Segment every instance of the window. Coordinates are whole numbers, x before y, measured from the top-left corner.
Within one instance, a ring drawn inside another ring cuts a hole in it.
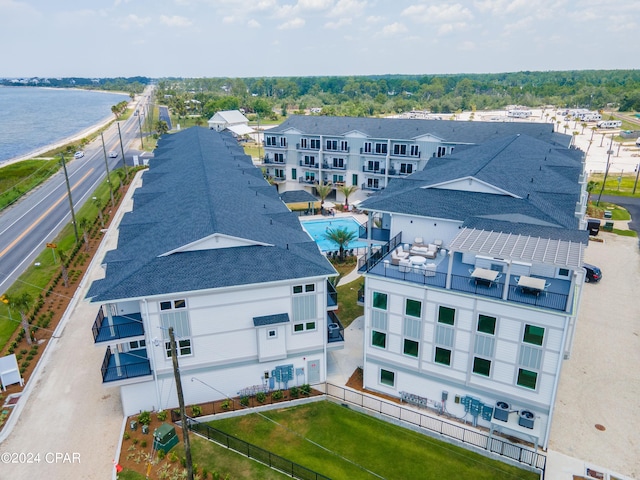
[[[537,379],[538,373],[524,369],[519,369],[517,379],[517,385],[520,386],[535,390],[537,383]]]
[[[449,325],[454,325],[455,317],[455,309],[449,308],[450,307],[439,306],[438,322]]]
[[[418,145],[411,145],[410,148],[410,155],[413,156],[419,156],[419,150]]]
[[[473,373],[488,377],[490,374],[491,361],[478,357],[474,357],[473,368]]]
[[[340,147],[341,151],[348,151],[348,142],[344,140],[342,141],[341,142]]]
[[[380,382],[381,384],[393,387],[395,384],[395,373],[384,369],[380,369]]]
[[[378,292],[373,292],[373,307],[376,308],[386,310],[387,308],[387,294]]]
[[[483,333],[493,335],[495,334],[496,318],[480,314],[478,320],[477,331]]]
[[[407,145],[396,144],[395,146],[394,144],[394,155],[406,155],[407,147]]]
[[[274,136],[267,136],[266,138],[265,136],[266,145],[269,146],[276,146],[276,137]]]
[[[445,349],[440,347],[436,347],[435,350],[435,362],[441,364],[449,366],[451,365],[451,350]]]
[[[560,268],[558,272],[558,276],[569,277],[569,269],[561,268]]]
[[[142,340],[138,341],[133,341],[129,342],[129,349],[130,351],[133,350],[141,349],[146,347],[146,342],[145,340]]]
[[[316,149],[316,150],[320,149],[320,140],[318,139],[311,139],[310,142],[311,149]]]
[[[326,143],[326,150],[337,150],[338,148],[338,144],[337,140],[327,140]]]
[[[308,147],[308,143],[306,138],[301,138],[300,143],[300,148],[305,149],[309,148]]]
[[[386,333],[382,332],[374,331],[372,331],[372,346],[378,347],[381,348],[386,348]]]
[[[333,175],[333,183],[336,184],[343,184],[344,182],[344,176],[342,175]]]
[[[368,180],[367,178],[367,186],[368,188],[377,189],[379,188],[379,179],[373,179],[369,178]]]
[[[529,343],[535,345],[542,346],[544,337],[544,328],[531,325],[525,325],[525,328],[523,338],[523,342]]]
[[[316,330],[317,306],[316,296],[312,294],[315,290],[315,284],[307,284],[305,285],[297,285],[293,286],[292,310],[292,314],[294,325],[294,332],[301,332],[307,330]]]
[[[386,154],[387,152],[387,143],[376,143],[375,146],[375,153],[378,154]]]
[[[366,153],[371,153],[372,151],[372,143],[370,142],[365,142],[363,148],[363,152]]]
[[[284,163],[284,154],[282,153],[275,153],[274,156],[274,162],[280,163]]]
[[[375,172],[379,171],[380,167],[380,165],[379,161],[368,161],[367,164],[367,170],[370,171]]]
[[[286,137],[280,137],[280,146],[282,147],[286,147],[287,145],[287,141]]]
[[[300,285],[293,287],[293,293],[295,294],[302,293],[303,291],[303,287]]]
[[[336,168],[344,168],[344,159],[342,158],[334,158],[332,159],[333,167]]]
[[[186,301],[183,299],[179,300],[169,301],[160,302],[160,310],[164,310],[162,311],[168,310],[184,308],[186,307]]]
[[[436,155],[437,157],[441,157],[445,155],[446,155],[446,148],[441,146],[440,145],[437,149],[437,153]]]
[[[410,316],[417,317],[421,317],[421,302],[416,300],[408,299],[406,301],[405,310],[405,314]]]
[[[305,292],[314,292],[315,290],[315,284],[309,284],[305,285]]]
[[[358,184],[358,175],[356,174],[352,174],[352,184],[353,186],[357,186]]]
[[[182,306],[176,308],[176,302],[173,302],[174,310],[169,310],[160,314],[160,321],[163,334],[163,339],[165,343],[166,356],[171,358],[171,349],[169,332],[169,328],[173,327],[178,356],[188,355],[192,354],[191,343],[191,336],[189,319],[187,310],[181,310]],[[179,301],[178,305],[183,305],[183,301]]]
[[[305,181],[312,183],[315,181],[315,172],[305,172]]]
[[[267,329],[267,338],[270,339],[277,338],[277,330],[273,329],[269,329],[268,331]]]
[[[304,158],[304,165],[314,166],[315,164],[315,156],[305,155]]]
[[[284,179],[285,177],[285,170],[283,169],[274,169],[274,176],[275,178]]]
[[[404,174],[411,174],[413,170],[413,164],[411,163],[401,163],[400,166],[400,172]]]
[[[314,321],[310,321],[308,322],[294,323],[293,328],[294,326],[294,332],[298,333],[299,332],[309,331],[316,330],[316,322]]]
[[[415,341],[416,340],[405,339],[404,342],[404,347],[403,352],[404,354],[409,356],[418,357],[419,346],[419,342]]]
[[[291,172],[291,176],[292,180],[296,180],[297,178],[297,172],[295,168],[292,168]]]

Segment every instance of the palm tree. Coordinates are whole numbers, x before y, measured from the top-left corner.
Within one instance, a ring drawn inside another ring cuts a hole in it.
[[[27,293],[25,292],[21,294],[16,296],[8,296],[9,305],[19,311],[21,318],[21,325],[25,333],[26,338],[29,345],[33,343],[30,331],[29,330],[29,325],[27,317],[27,313],[30,309],[32,304],[32,297]]]
[[[592,193],[596,188],[598,184],[598,182],[590,180],[587,184],[586,190],[588,193],[588,204],[591,200],[590,199]]]
[[[60,259],[60,263],[63,283],[65,287],[68,287],[68,271],[66,263],[68,259],[67,253],[63,251],[58,251],[58,255]]]
[[[339,259],[341,262],[344,261],[344,252],[350,242],[354,241],[357,237],[357,233],[349,230],[343,227],[344,228],[334,228],[336,229],[327,228],[324,238],[331,241],[335,243],[339,246]]]
[[[321,200],[321,213],[323,212],[324,208],[324,201],[330,193],[332,189],[332,185],[328,183],[326,184],[320,184],[316,185],[316,191]]]
[[[169,128],[167,122],[162,120],[159,120],[156,124],[155,129],[158,135],[162,135],[168,132]]]
[[[339,187],[339,191],[344,195],[345,199],[345,209],[348,210],[349,204],[348,205],[348,200],[349,196],[353,194],[358,188],[356,185],[348,186],[344,185],[344,186]]]
[[[85,217],[84,217],[82,218],[81,218],[78,225],[82,229],[83,235],[83,239],[85,246],[85,250],[89,252],[89,245],[88,230],[90,226],[90,224],[89,220]]]

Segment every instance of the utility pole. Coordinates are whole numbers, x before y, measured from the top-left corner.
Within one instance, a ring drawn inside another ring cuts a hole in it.
[[[125,178],[129,177],[128,176],[128,173],[126,163],[125,155],[124,151],[123,146],[120,126],[118,121],[117,123],[118,131],[120,142],[121,151],[123,160],[123,165],[125,174]]]
[[[110,173],[108,164],[108,160],[104,139],[103,134],[101,131],[101,136],[104,156],[106,172],[107,176],[107,181],[109,188],[111,203],[113,209],[115,206],[114,198],[113,194],[113,190],[110,177]]]
[[[79,242],[79,238],[76,219],[73,204],[71,191],[66,164],[64,158],[64,156],[61,152],[61,161],[65,178],[69,201],[72,220],[76,242],[77,243]]]
[[[137,114],[139,127],[139,131],[141,143],[141,151],[144,147],[143,142],[142,130],[140,116],[140,110],[137,110]]]
[[[193,480],[194,478],[189,436],[189,428],[185,410],[182,386],[178,362],[178,358],[174,332],[173,327],[169,327],[168,331],[170,339],[170,345],[173,367],[179,405],[180,414],[182,425],[185,454],[185,460],[187,472],[187,480]]]
[[[610,166],[610,159],[612,153],[613,153],[612,149],[613,135],[612,133],[611,138],[610,145],[608,151],[607,163],[606,167],[602,186],[596,204],[596,206],[599,206],[600,200],[604,190]]]

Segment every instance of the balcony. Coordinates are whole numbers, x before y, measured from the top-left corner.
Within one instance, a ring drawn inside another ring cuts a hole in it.
[[[286,162],[286,158],[283,158],[283,160],[276,160],[267,156],[266,155],[263,159],[263,164],[282,165],[284,165]]]
[[[333,310],[338,309],[338,297],[337,292],[334,286],[331,282],[327,281],[327,308]]]
[[[371,230],[371,241],[378,243],[385,243],[389,242],[390,238],[390,229],[386,229],[374,227]],[[361,240],[368,241],[367,230],[367,225],[359,225],[359,234],[358,239]]]
[[[362,166],[362,171],[365,173],[379,175],[384,175],[386,170],[384,169],[386,168],[369,168],[365,165],[366,166]]]
[[[332,164],[328,163],[323,163],[322,168],[324,170],[336,170],[345,171],[346,169],[346,164],[344,164],[341,166],[336,166]]]
[[[328,343],[331,344],[341,343],[343,348],[344,338],[344,328],[335,312],[329,311],[327,314],[327,325]]]
[[[378,184],[374,184],[362,183],[361,186],[361,190],[369,190],[376,191],[381,190],[385,187],[382,185]]]
[[[400,242],[400,233],[386,245],[379,249],[367,258],[363,257],[359,261],[359,271],[387,278],[421,285],[431,288],[444,289],[466,294],[489,298],[501,302],[513,303],[551,310],[565,312],[568,306],[571,281],[555,278],[540,277],[550,284],[549,289],[534,295],[518,286],[515,275],[510,276],[508,285],[505,281],[505,274],[501,281],[492,282],[490,286],[475,282],[469,271],[471,265],[462,263],[462,254],[455,252],[451,272],[448,271],[448,255],[438,254],[435,258],[426,261],[436,268],[428,270],[421,266],[410,266],[394,265],[389,254]]]
[[[380,157],[381,156],[386,156],[387,154],[387,152],[379,152],[371,151],[367,152],[362,148],[360,148],[360,154],[363,155],[368,155]]]
[[[312,169],[316,169],[316,171],[319,167],[319,164],[315,163],[311,164],[312,163],[306,163],[302,160],[299,161],[299,166],[305,168]]]
[[[267,175],[266,178],[269,181],[275,183],[281,183],[286,181],[286,174],[281,174],[283,175]]]
[[[94,343],[111,342],[118,340],[140,336],[144,335],[144,329],[140,312],[119,316],[112,316],[110,324],[108,317],[105,317],[103,308],[100,307],[92,328]]]
[[[101,370],[103,383],[115,382],[152,375],[146,349],[139,349],[132,352],[124,353],[118,353],[112,354],[111,347],[107,347]]]
[[[389,169],[389,176],[407,176],[415,172],[416,170],[414,166],[414,169],[410,172],[403,172],[403,171],[392,168]]]
[[[296,144],[296,150],[313,151],[319,151],[319,146],[315,147],[305,146],[304,147],[299,144],[300,143]]]
[[[299,183],[311,185],[316,185],[319,183],[315,178],[309,177],[299,177],[298,180]]]

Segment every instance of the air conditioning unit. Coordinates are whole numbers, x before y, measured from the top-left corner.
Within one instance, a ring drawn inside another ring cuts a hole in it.
[[[493,413],[494,419],[501,421],[507,422],[509,414],[510,408],[509,403],[502,401],[497,401],[495,405],[494,414]]]
[[[526,428],[531,429],[535,428],[534,427],[535,414],[532,412],[528,410],[522,410],[519,414],[519,425]]]

